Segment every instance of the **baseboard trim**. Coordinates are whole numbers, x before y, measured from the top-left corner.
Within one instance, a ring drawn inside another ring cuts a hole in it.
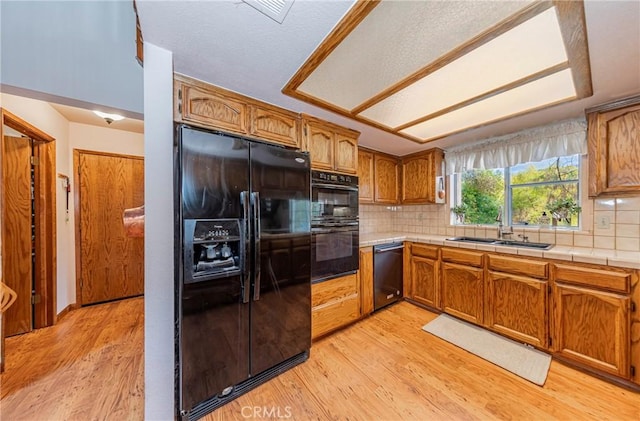
[[[70,312],[70,311],[75,310],[80,307],[75,303],[71,303],[66,307],[59,313],[57,314],[56,318],[56,322],[59,322],[64,316]]]

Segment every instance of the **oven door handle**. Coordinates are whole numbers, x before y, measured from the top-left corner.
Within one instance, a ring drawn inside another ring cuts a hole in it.
[[[317,233],[323,234],[327,233],[344,232],[358,232],[358,228],[353,226],[349,226],[351,227],[340,227],[318,228],[312,228],[311,233],[314,234],[319,234]]]
[[[328,188],[333,189],[350,191],[354,192],[358,192],[358,187],[331,184],[319,183],[312,183],[312,188]]]

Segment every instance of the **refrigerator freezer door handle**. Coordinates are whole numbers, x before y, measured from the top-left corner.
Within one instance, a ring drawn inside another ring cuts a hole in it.
[[[260,238],[261,234],[260,217],[260,197],[258,192],[251,193],[253,212],[254,236],[255,240],[253,249],[254,255],[254,264],[255,278],[253,300],[256,301],[260,299],[261,272],[260,251]]]
[[[248,191],[244,191],[240,193],[240,197],[243,208],[243,220],[244,236],[241,242],[242,253],[243,283],[242,287],[243,303],[248,303],[250,299],[250,288],[251,272],[249,268],[250,267],[248,257],[250,256],[251,248],[251,244],[250,240],[251,236],[250,211],[250,200]]]

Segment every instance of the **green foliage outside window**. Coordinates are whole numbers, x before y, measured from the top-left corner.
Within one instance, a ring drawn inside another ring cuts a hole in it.
[[[506,225],[541,225],[543,212],[554,219],[558,226],[577,227],[579,222],[578,217],[580,212],[579,201],[579,155],[555,158],[539,162],[522,164],[502,170],[473,170],[464,172],[459,179],[461,183],[461,201],[467,208],[464,220],[464,224],[494,224],[500,206],[505,205],[509,207],[511,220],[502,222]],[[506,203],[505,196],[510,198],[510,203]]]
[[[495,218],[500,207],[504,202],[504,174],[502,170],[474,170],[465,172],[462,176],[462,203],[466,204],[467,210],[465,220],[465,224],[491,224],[495,223]]]

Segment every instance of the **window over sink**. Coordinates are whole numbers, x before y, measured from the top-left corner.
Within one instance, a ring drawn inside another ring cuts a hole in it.
[[[549,226],[554,226],[576,230],[580,225],[580,187],[581,155],[574,155],[550,158],[535,162],[528,162],[504,168],[490,169],[474,169],[463,171],[452,176],[453,190],[452,224],[465,225],[487,224],[492,225],[498,224],[497,217],[502,214],[502,224],[523,227],[528,226],[545,228]]]

